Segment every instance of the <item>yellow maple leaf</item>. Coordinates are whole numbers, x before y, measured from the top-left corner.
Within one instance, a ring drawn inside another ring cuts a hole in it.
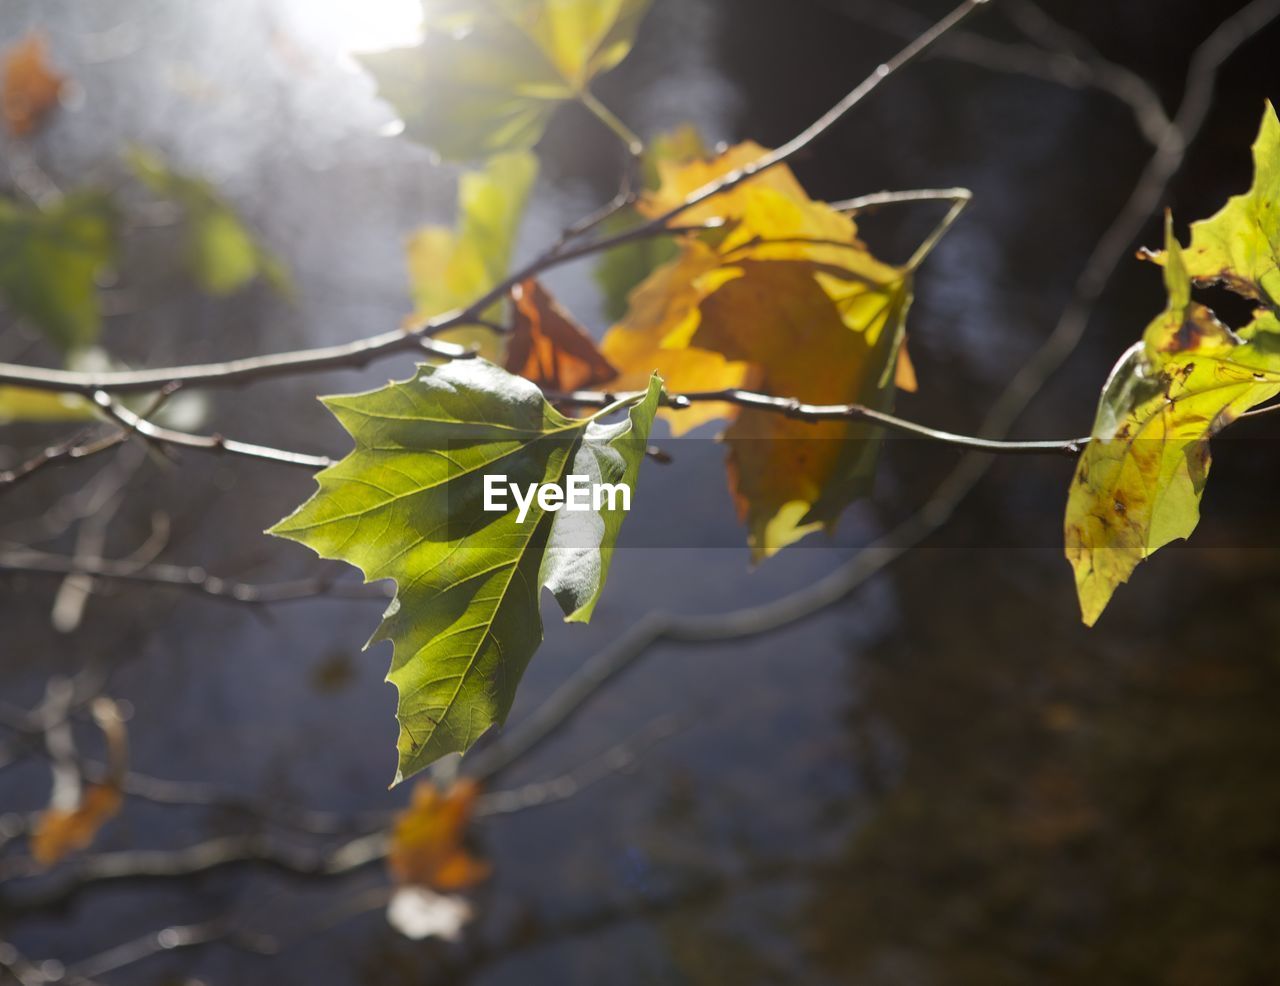
[[[680,215],[679,221],[720,219],[724,229],[683,239],[678,259],[658,269],[632,294],[629,314],[605,336],[601,350],[621,370],[617,388],[635,387],[656,368],[672,393],[757,386],[771,394],[817,404],[859,403],[885,410],[892,400],[907,308],[911,299],[909,271],[876,260],[859,239],[852,218],[808,197],[787,167],[776,167]],[[849,501],[866,490],[880,433],[859,422],[834,420],[816,424],[754,409],[740,413],[726,404],[695,404],[692,410],[666,412],[677,434],[714,418],[728,418],[729,481],[755,557],[767,557],[813,530],[832,525]],[[765,150],[748,142],[709,160],[659,163],[662,186],[641,202],[641,211],[658,216],[707,183],[758,158]]]
[[[758,159],[767,153],[766,149],[752,140],[735,145],[713,157],[674,156],[658,160],[656,165],[659,187],[644,194],[637,204],[637,211],[650,218],[664,214],[682,203],[691,194],[709,183]],[[808,197],[790,169],[785,166],[779,166],[762,173],[737,187],[713,197],[681,213],[678,222],[686,224],[704,223],[710,220],[739,217],[745,210],[745,202],[755,189],[770,188],[785,197],[798,201],[807,201]]]
[[[752,386],[757,376],[747,363],[732,361],[717,353],[692,347],[664,348],[664,339],[690,323],[696,324],[701,296],[697,280],[720,265],[716,253],[698,241],[690,241],[677,259],[660,267],[632,293],[627,317],[605,335],[600,347],[603,354],[620,372],[610,387],[618,391],[645,389],[652,373],[659,373],[668,392],[676,393]],[[702,402],[680,411],[661,409],[658,414],[669,422],[674,434],[679,436],[702,424],[734,416],[734,407],[724,403]]]

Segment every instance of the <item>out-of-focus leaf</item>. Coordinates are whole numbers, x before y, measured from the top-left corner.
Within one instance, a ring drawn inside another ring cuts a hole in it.
[[[1272,311],[1262,309],[1238,336],[1220,323],[1208,308],[1191,300],[1191,280],[1170,220],[1166,228],[1165,281],[1169,297],[1168,308],[1146,328],[1143,339],[1122,356],[1103,390],[1090,442],[1081,456],[1069,493],[1064,524],[1066,556],[1073,566],[1084,623],[1092,625],[1102,613],[1116,588],[1127,580],[1140,562],[1171,541],[1189,536],[1198,522],[1200,501],[1210,466],[1209,439],[1248,409],[1280,394],[1280,322]]]
[[[895,369],[895,384],[898,390],[914,394],[918,388],[918,381],[914,365],[910,357],[907,345],[904,340],[898,351]]]
[[[629,294],[661,265],[674,259],[678,252],[678,245],[669,237],[645,237],[603,252],[593,273],[604,295],[604,309],[607,317],[617,322],[626,313]],[[659,163],[685,164],[705,157],[708,152],[696,128],[690,124],[684,124],[669,133],[660,135],[647,143],[641,165],[641,173],[645,189],[651,192],[657,189],[661,181]],[[620,233],[639,221],[635,209],[628,209],[610,217],[601,228],[602,233],[609,235]]]
[[[680,259],[660,268],[633,293],[628,315],[604,337],[602,352],[622,371],[616,389],[658,365],[672,393],[750,385],[777,395],[819,404],[856,403],[883,410],[890,406],[911,292],[910,271],[877,261],[857,237],[852,219],[808,198],[788,169],[780,166],[696,207],[680,219],[721,220],[722,232],[682,238]],[[732,420],[727,432],[730,483],[755,557],[767,557],[813,530],[833,525],[845,506],[868,489],[881,432],[862,423],[833,421],[816,424],[762,411],[698,405],[699,411],[667,411],[676,429],[719,415]],[[709,161],[660,162],[661,187],[640,203],[645,214],[658,215],[708,182],[763,155],[762,147],[745,143]]]
[[[95,420],[101,417],[91,402],[77,395],[12,386],[0,386],[0,424],[16,421],[39,423]],[[197,391],[187,391],[170,398],[157,410],[151,412],[151,421],[182,431],[198,430],[208,416],[208,398]],[[89,346],[69,352],[65,361],[66,369],[79,373],[96,374],[130,370],[130,366],[112,357],[101,346]],[[137,413],[145,413],[155,402],[156,394],[140,393],[122,396],[122,403]]]
[[[1237,293],[1280,309],[1280,121],[1273,106],[1267,102],[1259,133],[1252,147],[1254,178],[1249,191],[1230,198],[1224,207],[1212,217],[1192,224],[1190,245],[1184,250],[1186,272],[1197,282],[1220,282]],[[1153,253],[1143,254],[1163,264],[1166,255]]]
[[[345,459],[318,474],[319,492],[269,532],[304,543],[323,557],[343,560],[360,568],[368,580],[395,579],[398,592],[374,638],[392,640],[395,650],[389,680],[399,688],[399,781],[448,753],[468,749],[492,724],[504,721],[525,668],[542,639],[539,587],[550,587],[570,621],[586,622],[600,597],[625,511],[621,498],[584,512],[550,511],[535,499],[522,519],[505,489],[507,511],[485,511],[485,474],[506,475],[509,483],[566,486],[570,474],[634,488],[662,385],[655,377],[624,420],[603,425],[602,413],[583,419],[566,418],[547,403],[537,386],[478,358],[419,368],[416,378],[364,394],[327,398],[325,402],[357,444]]]
[[[108,752],[108,779],[103,783],[80,787],[78,777],[72,767],[71,791],[60,791],[56,766],[53,803],[37,819],[29,839],[32,856],[43,867],[53,866],[72,853],[87,848],[95,839],[100,829],[118,813],[123,803],[122,784],[127,769],[128,741],[124,720],[115,701],[100,695],[91,705],[93,718],[103,732]],[[69,805],[61,803],[62,793],[71,793],[76,803]]]
[[[393,826],[388,857],[389,870],[396,883],[420,886],[444,891],[464,889],[480,882],[489,875],[490,866],[469,854],[464,843],[479,788],[474,781],[463,779],[456,782],[445,792],[428,780],[414,785],[410,807],[398,815]]]
[[[590,337],[536,280],[530,279],[512,289],[515,317],[507,354],[506,369],[534,382],[545,390],[569,391],[587,388],[614,379],[618,372],[601,354]]]
[[[49,61],[46,41],[41,34],[33,32],[5,50],[0,68],[0,108],[6,127],[11,134],[20,137],[33,133],[41,126],[49,113],[56,107],[66,81],[64,77],[54,70]]]
[[[0,199],[0,297],[15,314],[25,318],[65,354],[93,343],[101,326],[96,281],[111,264],[115,255],[116,209],[105,194],[86,191],[68,195],[54,206],[41,210]]]
[[[519,224],[537,172],[537,159],[525,151],[493,156],[481,171],[465,173],[459,180],[459,214],[456,227],[426,226],[413,235],[407,244],[406,255],[416,317],[425,318],[470,305],[506,276]],[[486,359],[501,360],[502,342],[488,329],[464,327],[441,334],[441,338],[461,345],[475,345]],[[502,307],[500,302],[485,314],[496,318]]]
[[[293,291],[289,273],[281,261],[259,243],[230,206],[207,181],[178,173],[151,152],[135,147],[128,152],[127,159],[135,174],[156,195],[175,203],[183,209],[187,226],[187,265],[201,288],[211,295],[224,296],[235,293],[260,277],[282,294],[290,295]]]
[[[421,45],[360,56],[378,83],[379,92],[405,120],[408,135],[450,159],[476,159],[507,150],[530,149],[540,139],[550,117],[561,102],[579,97],[593,78],[617,65],[626,55],[650,0],[489,0],[485,3],[439,0],[426,7],[424,41]]]
[[[79,805],[73,809],[48,809],[41,813],[30,836],[31,855],[43,867],[53,866],[74,852],[82,850],[91,845],[99,830],[119,812],[123,802],[123,797],[118,787],[111,785],[90,785],[84,789]]]
[[[669,237],[646,237],[614,248],[603,253],[596,265],[594,276],[603,293],[603,306],[605,314],[611,320],[618,321],[626,314],[631,293],[659,267],[673,260],[679,252],[678,245]],[[625,213],[610,217],[600,228],[603,235],[612,235],[621,232],[634,224],[634,219]]]
[[[0,386],[0,425],[15,422],[59,422],[91,420],[97,416],[92,404],[77,395],[10,386]]]

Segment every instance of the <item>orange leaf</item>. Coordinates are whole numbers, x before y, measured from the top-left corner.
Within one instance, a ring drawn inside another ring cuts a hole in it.
[[[895,369],[895,385],[899,390],[910,393],[916,393],[918,389],[918,382],[915,369],[904,340],[898,351]]]
[[[491,870],[488,864],[472,856],[462,844],[479,790],[475,782],[463,779],[456,782],[444,793],[430,781],[419,782],[414,789],[410,806],[398,815],[393,828],[388,860],[389,871],[396,882],[429,887],[438,890],[455,890],[472,886],[486,878]]]
[[[617,376],[617,370],[600,352],[590,337],[536,280],[530,279],[512,288],[515,316],[514,326],[509,342],[505,368],[532,381],[545,389],[567,391],[586,388],[612,380]]]
[[[5,52],[0,72],[0,106],[6,126],[13,136],[23,136],[33,133],[41,124],[45,116],[56,106],[66,79],[51,68],[47,55],[47,47],[44,37],[34,31]]]
[[[42,867],[50,867],[73,852],[85,849],[92,843],[101,827],[119,812],[123,800],[120,790],[115,785],[90,785],[84,789],[78,806],[71,810],[50,808],[41,814],[30,836],[31,855]]]
[[[900,357],[904,318],[911,299],[909,271],[878,261],[859,239],[852,218],[808,197],[787,167],[779,166],[697,206],[679,220],[720,218],[724,228],[682,237],[680,257],[656,271],[632,293],[628,315],[606,335],[600,348],[622,372],[614,387],[637,385],[643,374],[658,369],[671,393],[751,385],[778,396],[819,404],[857,403],[886,410],[909,364]],[[813,530],[832,525],[846,505],[868,488],[880,432],[859,422],[835,420],[816,424],[769,412],[695,403],[692,410],[667,410],[675,430],[716,417],[728,417],[729,479],[755,557],[767,557]],[[762,156],[762,147],[744,143],[710,160],[660,162],[661,187],[641,201],[640,210],[657,216],[709,182]]]
[[[893,302],[888,296],[876,298],[884,313],[869,315],[865,331],[853,331],[835,300],[806,263],[747,261],[702,304],[702,319],[693,343],[761,366],[761,390],[815,404],[881,403],[881,381],[892,336],[882,330]],[[825,505],[830,499],[842,506],[862,491],[878,435],[865,425],[838,420],[814,423],[759,410],[745,410],[731,423],[724,436],[729,449],[730,485],[756,557],[765,557],[834,520],[839,511],[829,512]]]
[[[669,349],[663,343],[668,336],[682,334],[684,325],[698,322],[700,297],[697,279],[718,266],[720,258],[709,248],[694,240],[677,259],[660,267],[632,293],[627,317],[604,336],[601,352],[619,369],[619,376],[610,386],[615,390],[643,390],[654,371],[662,377],[667,391],[677,393],[751,386],[755,378],[749,364],[728,360],[721,354],[683,344]],[[706,422],[733,417],[734,406],[721,403],[699,402],[684,410],[659,409],[659,415],[668,421],[676,437]]]

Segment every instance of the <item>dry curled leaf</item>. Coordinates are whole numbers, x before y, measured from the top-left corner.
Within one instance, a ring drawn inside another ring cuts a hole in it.
[[[123,799],[118,787],[108,784],[88,786],[83,790],[79,804],[73,809],[50,808],[41,814],[30,837],[30,847],[33,858],[43,867],[53,866],[72,853],[86,848],[92,843],[101,827],[119,812]]]
[[[103,733],[107,748],[108,777],[105,782],[81,787],[78,770],[72,765],[68,792],[61,792],[56,768],[53,800],[48,809],[40,815],[29,837],[32,857],[43,867],[53,866],[72,853],[91,846],[99,830],[119,812],[123,802],[122,787],[128,761],[128,738],[124,720],[115,701],[101,695],[92,702],[91,709],[94,720]],[[63,794],[71,795],[65,801]]]
[[[5,52],[0,73],[0,106],[7,129],[15,136],[26,136],[37,130],[45,118],[56,106],[66,81],[65,77],[54,71],[48,59],[47,44],[43,35],[33,31]]]
[[[505,368],[534,382],[544,389],[570,391],[591,387],[615,378],[618,372],[600,352],[591,338],[537,281],[530,279],[513,288],[514,322],[508,345]]]
[[[479,883],[489,875],[490,867],[470,854],[463,843],[479,789],[474,781],[463,779],[456,782],[445,792],[429,781],[419,782],[414,788],[410,806],[398,815],[394,824],[388,862],[390,872],[396,883],[421,886],[444,891],[462,889]]]

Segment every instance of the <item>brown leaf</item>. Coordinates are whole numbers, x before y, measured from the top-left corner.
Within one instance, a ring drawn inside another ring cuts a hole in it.
[[[422,886],[444,891],[462,889],[479,883],[489,875],[489,865],[471,855],[462,843],[480,789],[475,782],[463,779],[456,782],[445,792],[427,780],[415,785],[410,806],[398,815],[393,828],[388,864],[393,879],[398,883]]]
[[[26,136],[38,129],[46,116],[57,104],[66,80],[52,68],[48,61],[46,41],[40,33],[32,32],[8,49],[0,66],[0,107],[7,129],[15,136]]]
[[[73,810],[49,808],[41,814],[30,836],[30,847],[33,858],[43,867],[53,866],[71,853],[87,848],[93,841],[101,827],[119,812],[123,799],[119,788],[111,784],[89,785],[83,790],[79,804]]]
[[[586,388],[612,380],[618,375],[617,370],[600,352],[591,338],[536,280],[530,279],[512,288],[515,320],[508,346],[505,368],[532,381],[545,389],[571,391]]]

